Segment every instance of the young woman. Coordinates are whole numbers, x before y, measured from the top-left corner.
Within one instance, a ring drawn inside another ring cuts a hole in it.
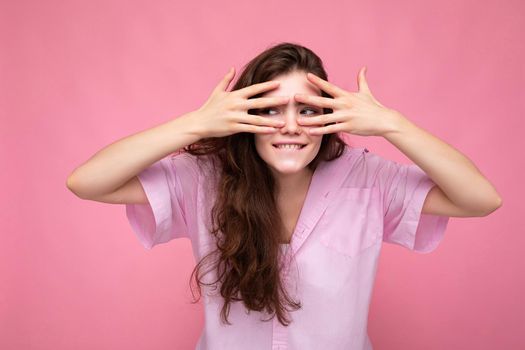
[[[152,128],[129,136],[102,149],[70,175],[67,186],[79,197],[102,202],[126,204],[126,213],[134,232],[146,248],[178,238],[190,238],[197,264],[193,273],[199,293],[204,289],[205,325],[196,349],[373,349],[367,334],[368,310],[382,241],[397,244],[422,254],[434,250],[442,238],[450,216],[485,216],[501,205],[499,194],[467,158],[447,144],[413,124],[399,112],[384,106],[372,95],[365,78],[365,68],[358,75],[359,92],[351,93],[329,83],[321,61],[311,50],[293,43],[281,43],[264,51],[248,63],[231,91],[226,90],[234,77],[233,69],[224,77],[201,108]],[[383,158],[362,147],[350,147],[339,138],[337,132],[368,136],[383,136],[416,164],[400,164]]]

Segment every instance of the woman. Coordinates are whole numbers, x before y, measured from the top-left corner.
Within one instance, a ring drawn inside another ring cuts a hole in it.
[[[501,205],[501,200],[494,188],[461,153],[413,124],[399,112],[383,106],[371,93],[362,68],[358,76],[359,92],[350,93],[328,82],[326,73],[318,56],[302,45],[282,43],[267,49],[249,62],[231,91],[226,91],[234,76],[234,69],[230,70],[200,109],[110,144],[69,175],[68,186],[79,197],[103,202],[126,204],[126,212],[132,228],[146,248],[184,236],[191,240],[197,264],[194,271],[199,292],[204,288],[206,322],[196,349],[372,349],[366,327],[370,299],[382,241],[400,245],[420,253],[433,251],[442,238],[450,216],[485,216]],[[338,137],[337,132],[384,137],[417,164],[404,165],[387,160],[362,148],[351,148]]]

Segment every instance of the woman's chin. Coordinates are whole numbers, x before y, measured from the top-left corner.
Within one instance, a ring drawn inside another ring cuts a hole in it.
[[[306,166],[296,164],[292,164],[288,165],[281,164],[279,165],[273,165],[272,167],[274,171],[280,175],[291,175],[300,173],[304,171],[305,167]]]

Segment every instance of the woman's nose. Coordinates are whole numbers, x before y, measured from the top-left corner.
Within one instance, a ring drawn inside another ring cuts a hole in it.
[[[281,132],[284,133],[301,133],[302,129],[302,128],[297,122],[297,118],[301,117],[300,116],[300,115],[294,111],[290,112],[286,112],[284,116],[285,125],[281,128]]]

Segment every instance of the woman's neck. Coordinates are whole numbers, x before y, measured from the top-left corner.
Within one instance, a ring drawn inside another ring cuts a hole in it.
[[[279,174],[275,175],[277,186],[277,196],[278,200],[284,200],[286,203],[286,199],[291,197],[300,196],[305,193],[308,189],[314,172],[306,167],[303,172],[291,174]]]

